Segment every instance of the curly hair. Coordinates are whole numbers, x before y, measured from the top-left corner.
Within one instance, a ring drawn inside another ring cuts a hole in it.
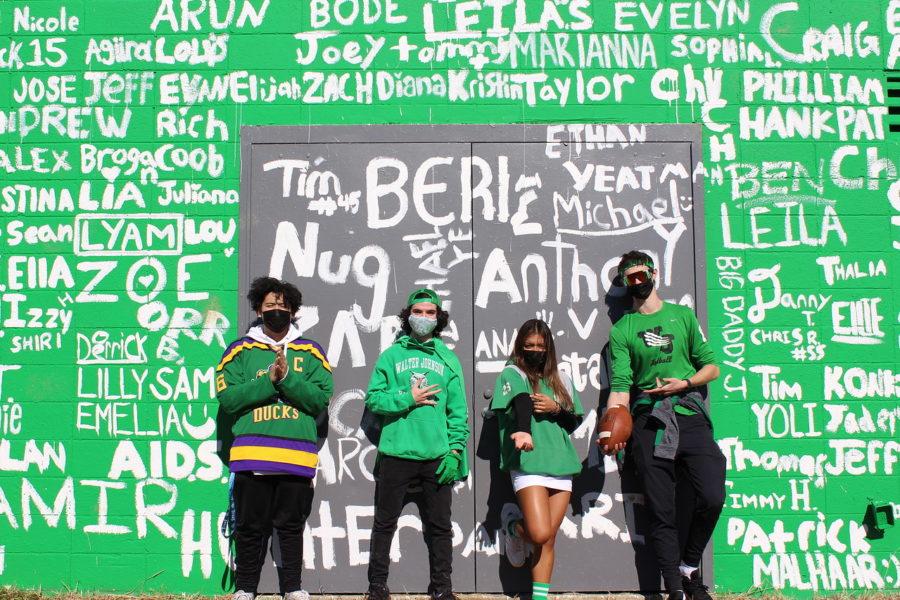
[[[439,338],[441,333],[448,324],[449,322],[449,312],[439,308],[437,312],[437,324],[431,335],[435,338]],[[407,306],[398,314],[401,324],[401,329],[405,335],[411,335],[411,328],[409,324],[409,317],[411,314],[411,307]]]
[[[298,288],[293,284],[270,277],[260,277],[253,281],[248,292],[247,297],[254,312],[258,312],[261,307],[264,300],[269,293],[273,293],[282,298],[293,315],[302,305],[302,295]]]

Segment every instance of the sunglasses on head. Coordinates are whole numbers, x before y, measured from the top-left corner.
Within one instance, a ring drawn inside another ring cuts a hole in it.
[[[643,283],[650,281],[652,274],[652,269],[646,269],[648,270],[643,270],[624,275],[626,285],[635,285]]]

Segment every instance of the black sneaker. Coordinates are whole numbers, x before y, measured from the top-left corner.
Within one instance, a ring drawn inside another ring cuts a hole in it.
[[[431,594],[431,600],[458,600],[457,596],[451,591],[446,591],[442,592],[435,592]]]
[[[686,600],[685,592],[681,590],[677,590],[668,594],[667,600]]]
[[[692,572],[692,573],[690,578],[682,577],[682,583],[687,600],[712,600],[712,598],[708,592],[708,586],[704,585],[698,568]]]
[[[364,600],[391,600],[391,595],[389,589],[385,586],[377,584],[370,584],[369,588],[364,597]]]

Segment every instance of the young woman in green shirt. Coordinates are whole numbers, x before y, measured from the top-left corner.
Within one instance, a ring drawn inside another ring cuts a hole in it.
[[[541,320],[533,319],[523,323],[519,329],[509,361],[498,378],[491,407],[498,415],[501,457],[500,468],[510,472],[520,510],[504,510],[503,527],[507,542],[507,559],[516,567],[525,563],[526,543],[533,545],[532,567],[533,600],[542,600],[547,597],[553,567],[555,539],[570,500],[573,475],[579,473],[582,466],[569,436],[581,422],[583,410],[576,391],[569,377],[558,371],[556,350],[549,326]]]

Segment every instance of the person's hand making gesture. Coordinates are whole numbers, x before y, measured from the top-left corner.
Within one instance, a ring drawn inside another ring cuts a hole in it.
[[[416,405],[417,406],[429,405],[433,406],[438,403],[430,398],[443,391],[438,386],[438,384],[434,384],[426,387],[421,387],[422,380],[416,380],[411,389],[411,392]]]

